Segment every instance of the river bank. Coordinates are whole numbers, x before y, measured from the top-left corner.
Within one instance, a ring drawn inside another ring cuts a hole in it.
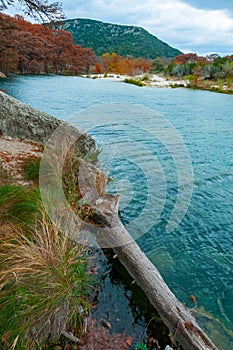
[[[193,89],[200,90],[204,90],[218,93],[229,94],[233,94],[233,81],[228,81],[223,79],[213,80],[197,79],[196,81],[194,80],[188,80],[188,83],[187,87]]]
[[[182,87],[200,90],[204,90],[214,92],[229,94],[233,94],[233,82],[225,81],[221,79],[215,80],[205,80],[200,78],[196,80],[191,79],[188,77],[184,79],[180,79],[172,77],[164,77],[161,75],[147,73],[133,76],[124,75],[120,75],[108,73],[109,74],[99,74],[83,75],[84,78],[96,79],[123,82],[133,84],[141,87],[148,86],[158,88],[173,88]]]
[[[200,78],[196,80],[190,79],[189,75],[187,78],[181,79],[154,74],[146,73],[132,76],[128,75],[123,75],[108,73],[103,74],[92,74],[80,75],[80,77],[91,79],[106,80],[106,81],[121,82],[129,83],[140,87],[147,86],[157,88],[180,88],[178,87],[188,88],[196,90],[202,90],[226,94],[233,94],[233,85],[232,81],[226,81],[221,79],[215,80],[206,80]],[[0,76],[1,80],[9,79],[5,75]]]
[[[101,249],[94,250],[90,249],[89,253],[91,261],[88,272],[96,277],[93,291],[89,303],[89,313],[84,317],[85,333],[82,337],[82,349],[92,349],[99,350],[107,348],[111,350],[126,349],[134,349],[137,344],[148,341],[148,349],[153,349],[154,345],[160,344],[163,350],[171,341],[168,330],[148,302],[144,294],[122,266],[109,252],[103,253]],[[46,135],[40,131],[45,118],[49,125],[59,125],[57,120],[44,114],[37,114],[40,112],[2,94],[3,98],[2,107],[0,121],[1,136],[0,141],[1,178],[0,187],[16,191],[26,191],[37,190],[38,184],[38,168],[38,163],[43,153],[43,144],[28,139],[29,135],[27,125],[22,120],[26,118],[31,130],[31,138],[38,140],[47,137],[52,130],[47,124]],[[25,169],[27,164],[32,164],[37,175],[31,178]],[[6,213],[2,212],[5,208],[1,206],[1,228],[8,223]],[[64,338],[57,342],[56,349],[67,349],[67,343]],[[22,121],[22,129],[16,127],[15,118]],[[94,146],[88,136],[85,144],[88,148]],[[77,348],[69,343],[69,349]],[[40,121],[40,126],[32,123]],[[55,349],[51,344],[50,349]],[[80,148],[83,149],[83,141]],[[127,324],[125,321],[127,312]],[[74,334],[77,329],[73,328]],[[24,217],[27,212],[23,212]],[[4,214],[4,224],[3,219],[2,214]]]
[[[133,280],[119,262],[109,251],[104,254],[101,249],[91,249],[88,253],[88,259],[90,260],[89,271],[94,277],[95,282],[88,303],[88,313],[84,313],[84,324],[85,330],[82,336],[82,345],[79,349],[112,350],[135,350],[136,345],[147,341],[151,344],[159,344],[164,350],[167,344],[171,344],[171,340],[169,336],[169,332],[153,308],[147,301],[145,296],[138,285]],[[25,165],[30,164],[35,164],[36,160],[40,160],[43,151],[41,145],[34,142],[24,140],[14,139],[10,137],[0,137],[0,189],[9,186],[16,185],[14,191],[21,189],[29,190],[38,188],[37,177],[32,180],[25,172]],[[62,337],[53,345],[47,345],[46,349],[54,349],[58,350],[67,349],[77,349],[77,347]],[[3,205],[0,205],[0,234],[1,240],[3,227],[2,216]],[[78,331],[73,325],[72,331],[74,334]],[[24,209],[23,216],[28,215]],[[6,212],[4,215],[6,221]]]
[[[137,82],[139,81],[143,82],[141,86],[148,86],[161,88],[178,87],[176,86],[185,87],[188,85],[188,82],[184,80],[167,79],[161,76],[147,73],[133,76],[125,75],[120,75],[108,73],[109,74],[99,74],[83,75],[84,78],[99,79],[101,80],[106,79],[112,81],[127,82],[131,79],[132,84],[138,85]]]

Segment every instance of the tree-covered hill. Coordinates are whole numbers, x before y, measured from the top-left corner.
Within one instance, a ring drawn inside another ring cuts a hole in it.
[[[89,47],[93,49],[98,57],[99,56],[106,52],[115,52],[120,55],[125,56],[140,57],[142,58],[153,59],[157,57],[168,57],[173,58],[182,53],[181,52],[167,44],[140,27],[114,24],[88,19],[76,18],[78,19],[70,19],[60,22],[60,29],[63,29],[72,33],[75,41],[75,44],[84,47]]]

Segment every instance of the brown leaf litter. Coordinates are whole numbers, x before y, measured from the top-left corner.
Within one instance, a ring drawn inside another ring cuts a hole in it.
[[[12,183],[19,185],[29,185],[34,183],[29,180],[25,180],[24,175],[24,170],[25,164],[29,161],[42,156],[43,150],[43,145],[27,140],[23,140],[13,139],[9,137],[4,137],[0,136],[0,167],[9,174],[12,178]],[[4,180],[1,175],[0,182],[1,184]]]

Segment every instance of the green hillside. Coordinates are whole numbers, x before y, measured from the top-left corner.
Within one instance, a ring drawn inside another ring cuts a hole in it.
[[[115,52],[120,55],[152,59],[162,56],[172,58],[182,53],[180,51],[170,46],[140,27],[112,24],[94,20],[77,18],[78,19],[71,19],[60,22],[60,29],[63,29],[72,33],[76,44],[85,47],[91,47],[95,52],[97,56],[101,56],[104,52]]]

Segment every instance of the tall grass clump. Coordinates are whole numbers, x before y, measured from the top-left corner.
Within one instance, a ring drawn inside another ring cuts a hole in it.
[[[12,224],[5,224],[0,227],[0,288],[1,292],[0,303],[0,349],[8,349],[11,345],[15,350],[32,349],[41,349],[42,344],[50,340],[57,341],[62,333],[70,328],[80,330],[82,321],[81,312],[87,308],[87,297],[90,290],[90,276],[87,272],[87,260],[85,256],[85,248],[71,241],[69,237],[62,235],[43,213],[42,218],[31,231],[29,237],[19,227]]]
[[[10,184],[0,186],[0,221],[7,221],[14,222],[22,226],[28,225],[32,226],[35,222],[35,220],[41,218],[42,204],[40,193],[38,188],[27,188]]]

